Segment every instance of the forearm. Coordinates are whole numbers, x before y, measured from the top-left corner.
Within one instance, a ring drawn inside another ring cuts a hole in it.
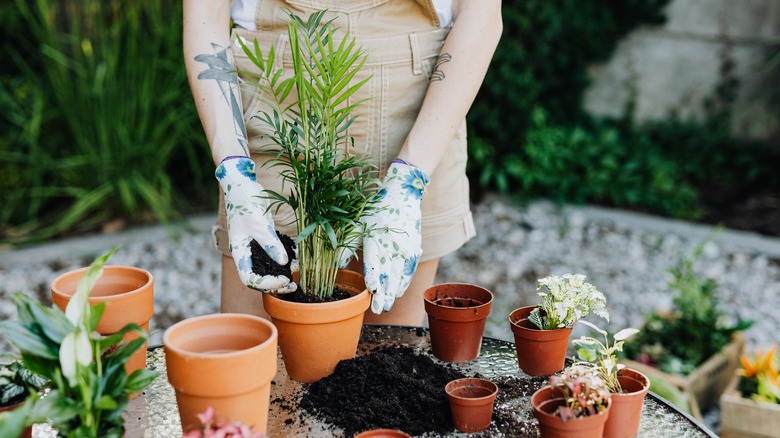
[[[455,12],[453,26],[443,46],[421,109],[398,157],[415,165],[430,174],[447,151],[447,145],[451,142],[474,100],[487,71],[489,64],[502,33],[501,6],[500,0],[486,0],[477,2],[472,0],[454,0]]]
[[[248,155],[247,138],[241,108],[241,98],[235,64],[233,60],[230,36],[230,2],[210,0],[183,0],[183,51],[188,78],[200,119],[207,137],[215,164],[232,155]]]

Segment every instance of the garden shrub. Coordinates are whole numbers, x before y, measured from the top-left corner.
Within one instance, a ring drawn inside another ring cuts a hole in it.
[[[640,125],[633,123],[632,101],[626,106],[624,116],[617,120],[598,120],[585,113],[582,107],[582,96],[588,84],[587,66],[608,60],[620,39],[638,26],[661,24],[664,19],[662,12],[668,1],[625,1],[583,2],[575,0],[529,0],[503,2],[504,33],[484,83],[469,115],[469,173],[472,183],[472,197],[478,200],[483,191],[492,190],[513,194],[523,201],[545,196],[561,202],[593,203],[640,210],[675,217],[695,219],[703,214],[702,192],[743,191],[760,186],[780,188],[780,181],[770,165],[780,157],[765,144],[733,138],[728,131],[738,82],[733,73],[734,64],[727,54],[723,56],[720,83],[709,100],[701,103],[707,114],[705,121],[682,120],[671,114],[667,119]]]
[[[68,232],[86,231],[115,218],[138,221],[154,218],[167,222],[177,209],[192,205],[191,199],[204,203],[203,190],[192,190],[211,177],[203,170],[210,161],[188,86],[181,53],[181,19],[181,2],[172,0],[143,0],[132,2],[92,0],[41,1],[33,2],[18,0],[3,6],[3,38],[9,63],[4,63],[0,93],[0,204],[0,230],[3,242],[36,241]]]

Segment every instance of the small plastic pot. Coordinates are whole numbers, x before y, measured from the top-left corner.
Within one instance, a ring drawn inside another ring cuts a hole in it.
[[[489,380],[478,378],[463,378],[449,382],[445,387],[445,391],[449,400],[454,425],[460,432],[469,433],[483,431],[489,428],[492,418],[493,407],[498,391],[497,385]]]

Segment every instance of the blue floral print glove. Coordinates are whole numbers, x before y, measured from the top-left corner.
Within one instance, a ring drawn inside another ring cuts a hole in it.
[[[241,280],[247,286],[262,292],[275,293],[288,293],[297,290],[297,285],[289,278],[282,275],[259,275],[252,270],[251,250],[250,243],[254,239],[272,260],[281,265],[287,264],[289,260],[284,247],[276,233],[272,216],[268,210],[269,201],[264,197],[262,185],[256,181],[254,162],[250,158],[243,156],[231,156],[223,160],[216,169],[215,175],[223,191],[227,215],[229,246]],[[294,258],[291,264],[291,270],[295,273],[298,269],[297,259]]]
[[[362,219],[368,233],[364,240],[364,274],[366,286],[373,294],[371,305],[372,311],[377,314],[391,309],[396,298],[401,297],[409,285],[417,267],[418,261],[422,253],[421,242],[421,205],[423,193],[429,184],[429,176],[422,170],[401,160],[394,160],[388,170],[384,180],[384,188],[376,195],[381,197],[374,212]]]

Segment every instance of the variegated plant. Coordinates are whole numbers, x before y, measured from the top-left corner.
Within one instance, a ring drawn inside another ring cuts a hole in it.
[[[606,299],[602,292],[598,291],[594,285],[585,282],[586,276],[581,274],[568,274],[562,276],[552,275],[538,280],[538,290],[543,287],[548,290],[536,293],[542,298],[542,302],[529,314],[529,320],[542,330],[552,330],[560,328],[572,328],[575,322],[591,313],[595,314],[609,321],[609,314],[606,307]]]

